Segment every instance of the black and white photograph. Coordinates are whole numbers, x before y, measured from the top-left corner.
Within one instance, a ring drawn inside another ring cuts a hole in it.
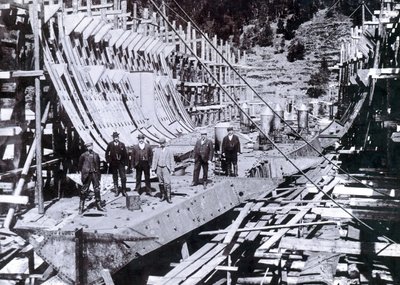
[[[399,0],[0,0],[0,285],[242,285],[253,284],[400,285],[400,97],[400,7]]]

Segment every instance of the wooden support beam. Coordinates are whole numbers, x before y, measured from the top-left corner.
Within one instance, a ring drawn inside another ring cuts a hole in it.
[[[1,180],[8,177],[14,177],[18,175],[25,170],[22,168],[17,168],[19,169],[14,169],[4,173],[0,174],[0,180]],[[58,158],[43,162],[41,166],[45,167],[55,164],[61,160]],[[28,171],[33,170],[36,168],[36,165],[32,165],[31,167],[30,165]]]
[[[378,242],[360,242],[337,240],[326,240],[314,238],[312,239],[299,238],[287,237],[283,237],[280,243],[279,247],[291,250],[299,250],[321,252],[339,253],[343,254],[364,255],[371,255],[391,257],[400,257],[400,244],[393,244]]]
[[[391,221],[400,221],[400,214],[396,211],[387,211],[381,210],[381,211],[366,209],[345,209],[354,216],[362,220]],[[337,208],[326,208],[318,207],[311,210],[315,214],[321,215],[320,216],[325,218],[340,219],[353,219],[353,217],[344,211]]]
[[[28,203],[29,198],[26,196],[22,196],[4,195],[0,195],[0,203],[16,204],[25,205]]]
[[[104,281],[105,285],[114,285],[113,279],[112,279],[110,271],[108,269],[105,269],[101,270],[101,275]]]
[[[240,225],[243,221],[245,219],[254,203],[250,202],[252,203],[247,203],[243,209],[242,209],[237,218],[232,224],[230,228],[227,232],[226,236],[223,242],[223,244],[229,244],[232,240]]]
[[[12,77],[40,77],[44,75],[43,72],[43,70],[17,70],[12,73]]]
[[[340,185],[335,186],[335,187],[332,193],[334,195],[344,195],[361,196],[365,197],[376,196],[383,196],[383,194],[376,192],[373,188],[363,187],[352,187],[340,184]],[[381,192],[391,196],[394,197],[394,190],[383,189],[379,189],[379,192]]]
[[[227,271],[231,271],[235,272],[238,271],[238,267],[234,266],[220,266],[222,265],[218,266],[217,265],[216,270]]]
[[[268,230],[286,228],[292,228],[305,226],[324,225],[337,224],[337,222],[335,221],[324,221],[320,222],[314,222],[297,224],[288,225],[290,224],[280,225],[276,225],[260,227],[245,228],[237,229],[236,232],[242,232],[257,231]],[[207,231],[199,233],[199,235],[211,235],[218,234],[227,233],[231,230],[218,230],[214,231]]]

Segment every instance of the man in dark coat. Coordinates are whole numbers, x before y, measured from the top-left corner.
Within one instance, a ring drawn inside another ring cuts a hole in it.
[[[226,162],[227,174],[229,176],[238,176],[238,163],[237,165],[238,157],[238,153],[240,153],[240,142],[238,136],[233,133],[233,129],[232,127],[228,127],[228,135],[227,135],[223,138],[221,150],[222,156],[225,157]],[[232,165],[233,167],[233,174],[232,171]]]
[[[100,170],[100,159],[98,154],[93,151],[93,143],[90,142],[85,144],[87,151],[80,156],[78,165],[78,169],[81,173],[81,180],[84,186],[81,188],[80,195],[79,214],[81,215],[83,212],[85,198],[86,198],[89,192],[89,188],[91,183],[93,184],[94,191],[96,203],[96,206],[99,211],[106,211],[101,207],[100,188],[100,179],[101,175]]]
[[[142,133],[137,136],[139,143],[133,146],[131,160],[132,161],[131,165],[135,168],[136,172],[136,184],[135,191],[139,192],[141,185],[141,180],[142,174],[144,171],[146,190],[146,194],[151,196],[150,172],[150,168],[152,164],[153,154],[153,150],[152,152],[151,146],[144,141],[145,137]]]
[[[201,138],[196,142],[194,149],[194,156],[195,162],[193,176],[193,180],[191,186],[195,186],[199,184],[199,176],[201,168],[203,169],[203,184],[205,188],[207,184],[208,174],[208,166],[210,161],[211,163],[213,159],[214,151],[213,144],[211,140],[207,139],[207,134],[204,130],[201,134]]]
[[[114,189],[116,198],[119,195],[120,191],[118,187],[118,173],[121,180],[121,188],[122,195],[126,196],[126,170],[125,168],[128,164],[128,156],[125,144],[119,141],[119,132],[114,132],[112,136],[114,140],[109,143],[105,152],[106,161],[108,162],[113,176]]]

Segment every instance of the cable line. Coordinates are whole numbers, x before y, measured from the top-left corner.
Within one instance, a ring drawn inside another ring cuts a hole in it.
[[[269,138],[257,124],[252,120],[251,116],[242,110],[238,103],[221,84],[215,76],[209,69],[200,59],[197,55],[169,21],[166,16],[154,2],[153,0],[149,0],[153,5],[157,11],[164,20],[176,34],[181,41],[192,54],[196,59],[204,68],[211,77],[221,89],[236,106],[242,111],[244,116],[252,122],[255,126],[269,141],[286,160],[300,173],[313,185],[330,200],[346,213],[359,223],[372,232],[376,233],[376,230],[355,216],[341,205],[338,203],[329,195],[324,191],[302,171],[282,150],[278,147],[274,141]],[[254,93],[254,90],[232,66],[214,46],[208,41],[229,66],[230,66],[251,89]],[[381,235],[381,237],[385,238],[388,242],[397,243],[385,235]],[[323,156],[327,161],[335,166],[329,159]],[[180,8],[186,15],[190,20],[190,17]],[[194,23],[192,24],[198,29],[197,25]],[[204,38],[204,34],[200,30],[200,32]],[[173,0],[176,4],[180,7],[175,0]],[[264,101],[267,105],[267,107],[272,108]],[[278,118],[282,119],[278,114]],[[306,141],[308,145],[312,146],[311,145]],[[273,113],[277,114],[276,112]]]

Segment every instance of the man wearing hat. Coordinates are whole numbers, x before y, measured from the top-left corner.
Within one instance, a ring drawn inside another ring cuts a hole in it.
[[[194,156],[195,162],[193,176],[193,180],[191,186],[195,186],[199,184],[199,176],[201,168],[203,169],[203,184],[205,188],[207,184],[208,174],[208,169],[209,161],[211,162],[213,158],[214,152],[213,144],[211,140],[207,139],[207,132],[203,131],[201,133],[201,137],[196,143],[194,149]]]
[[[125,144],[119,141],[119,133],[114,131],[112,135],[113,139],[108,145],[105,154],[106,160],[109,164],[113,177],[115,196],[116,197],[119,195],[120,191],[118,187],[118,173],[120,177],[122,189],[121,188],[122,195],[126,196],[126,172],[125,167],[128,163],[128,156]]]
[[[131,164],[136,170],[136,184],[135,191],[139,192],[141,187],[141,180],[142,174],[144,171],[146,190],[146,194],[151,196],[150,172],[150,168],[152,164],[153,153],[150,145],[144,142],[145,137],[143,134],[139,134],[137,138],[138,138],[138,144],[133,146],[131,160]]]
[[[229,176],[235,176],[235,178],[238,174],[238,163],[237,165],[238,157],[238,153],[240,153],[240,142],[238,136],[233,133],[233,129],[232,127],[228,127],[227,129],[228,133],[223,139],[221,148],[222,156],[225,157],[226,163],[227,173],[225,173]],[[233,174],[232,171],[232,165],[233,167]]]
[[[172,152],[166,145],[166,139],[163,137],[159,138],[160,148],[155,148],[154,155],[151,168],[156,172],[159,182],[159,187],[161,195],[160,201],[167,200],[168,203],[172,203],[171,198],[171,173],[174,174],[175,164],[174,157]]]
[[[83,213],[84,203],[89,191],[90,184],[92,183],[93,185],[97,209],[100,211],[106,211],[101,207],[100,188],[100,175],[101,177],[100,168],[100,159],[98,154],[93,151],[93,142],[89,142],[85,144],[87,151],[80,156],[78,165],[78,169],[81,173],[81,180],[84,186],[81,188],[80,195],[79,214],[81,215]]]

